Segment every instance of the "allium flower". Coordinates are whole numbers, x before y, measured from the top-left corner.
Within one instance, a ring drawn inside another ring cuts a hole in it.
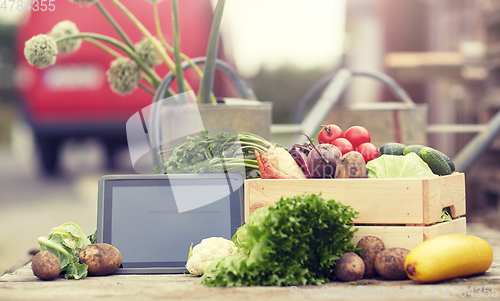
[[[54,64],[56,61],[56,57],[55,57],[58,52],[56,43],[53,38],[49,36],[44,34],[39,35],[35,36],[25,42],[24,55],[30,65],[35,66],[42,69]]]
[[[55,39],[79,33],[79,31],[75,23],[70,21],[66,20],[58,23],[53,27],[49,35]],[[69,53],[77,50],[81,45],[82,40],[78,38],[79,39],[69,39],[57,42],[58,52]]]
[[[125,57],[120,57],[111,62],[110,68],[107,72],[107,79],[111,86],[112,90],[118,94],[126,94],[130,93],[138,87],[139,81],[141,77],[140,70],[137,64],[133,61]]]
[[[162,58],[160,54],[155,48],[153,44],[148,38],[144,37],[139,42],[134,45],[135,51],[141,60],[145,62],[148,66],[153,67],[157,66],[158,65],[162,62]],[[160,42],[156,39],[154,40],[158,43]]]

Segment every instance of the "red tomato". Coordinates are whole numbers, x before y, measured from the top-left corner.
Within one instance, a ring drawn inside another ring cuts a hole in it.
[[[342,129],[338,126],[333,124],[329,124],[329,125],[324,126],[322,130],[319,132],[318,137],[318,143],[321,144],[328,144],[332,142],[334,140],[338,138],[342,138],[344,137],[344,133]]]
[[[365,128],[361,126],[351,126],[345,133],[345,138],[351,142],[354,147],[356,147],[362,143],[371,142],[371,139],[369,131]]]
[[[360,144],[355,150],[362,154],[365,161],[365,163],[367,163],[372,160],[379,157],[379,151],[377,147],[373,144],[368,142],[367,142]]]
[[[354,150],[354,148],[349,140],[348,140],[344,138],[338,138],[334,140],[329,144],[335,145],[341,151],[342,155]]]

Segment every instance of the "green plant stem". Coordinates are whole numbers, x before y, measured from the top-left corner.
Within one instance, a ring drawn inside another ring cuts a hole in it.
[[[167,51],[174,54],[174,49],[165,39],[161,29],[160,21],[157,2],[153,3],[154,16],[157,33],[158,36],[161,42]],[[189,64],[200,78],[203,78],[203,73],[199,66],[192,61],[190,57],[185,54],[181,52],[178,52],[181,54],[181,58],[189,63]],[[214,94],[212,92],[211,95],[211,102],[213,103],[217,103],[217,101]]]
[[[210,98],[209,96],[212,91],[213,87],[215,68],[215,61],[217,56],[219,40],[220,31],[220,27],[225,3],[225,0],[219,0],[216,7],[212,24],[207,52],[203,78],[202,80],[198,98],[200,103],[208,103]]]
[[[173,50],[172,46],[169,45],[165,39],[161,29],[157,2],[154,2],[153,5],[153,9],[155,24],[157,32],[157,34],[164,47],[168,50],[167,51],[173,52]]]
[[[248,144],[244,144],[246,145],[242,145],[241,150],[243,151],[247,150],[254,151],[252,150],[256,149],[261,153],[263,153],[267,151],[267,149],[260,146],[261,145]],[[251,154],[253,155],[253,151]]]
[[[121,57],[122,55],[113,49],[102,43],[98,41],[93,38],[82,38],[82,40],[86,41],[100,48],[109,54],[115,57]]]
[[[134,45],[130,39],[119,25],[114,19],[108,11],[101,5],[100,1],[96,1],[95,4],[108,21],[110,22],[113,27],[121,37],[124,42],[132,49],[134,49]]]
[[[154,96],[155,94],[154,92],[147,87],[141,83],[139,83],[139,86],[147,92]]]
[[[146,75],[145,73],[141,72],[141,76],[151,87],[153,86],[151,78]]]
[[[173,34],[174,58],[177,77],[178,92],[183,94],[184,80],[182,65],[182,61],[180,53],[181,53],[180,44],[180,33],[178,15],[178,4],[177,0],[172,0],[172,12]]]
[[[156,40],[148,30],[119,0],[111,0],[134,24],[151,42],[155,48],[162,57],[166,64],[175,76],[178,77],[175,69],[175,64],[162,48],[160,43]],[[185,87],[184,87],[186,91],[193,90],[187,81],[184,81]]]
[[[122,57],[122,55],[106,45],[92,38],[85,38],[81,39],[84,40],[98,47],[115,57]],[[152,79],[147,75],[145,73],[141,72],[142,77],[149,85],[154,86]],[[138,85],[149,93],[152,93],[154,96],[154,92],[150,89],[141,84]]]
[[[239,167],[237,168],[245,167],[258,169],[258,164],[252,164],[248,162],[243,163],[245,164],[237,163],[229,163],[223,162],[225,163],[215,163],[211,166],[214,167],[226,167],[224,168],[233,167]],[[256,160],[255,163],[257,163]]]
[[[131,59],[135,61],[142,70],[153,80],[153,85],[156,89],[161,80],[157,74],[139,58],[135,52],[131,50],[128,46],[113,38],[104,35],[92,33],[88,33],[82,32],[83,33],[74,34],[62,37],[55,40],[56,43],[64,40],[78,38],[91,38],[102,41],[106,42],[118,48],[126,53]]]
[[[157,2],[154,2],[153,5],[154,11],[154,15],[157,32],[158,35],[160,40],[167,51],[171,53],[174,53],[174,49],[165,39],[161,29],[159,14],[158,9]],[[188,62],[190,65],[200,78],[202,78],[203,74],[202,70],[198,67],[198,65],[193,62],[190,57],[185,54],[181,52],[181,58]]]

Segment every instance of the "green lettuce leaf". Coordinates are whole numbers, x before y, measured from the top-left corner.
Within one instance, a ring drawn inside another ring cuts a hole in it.
[[[334,272],[335,261],[345,252],[354,251],[359,251],[351,241],[354,236],[353,220],[358,214],[352,207],[343,205],[333,200],[327,201],[317,195],[312,194],[279,200],[276,205],[257,210],[251,215],[248,223],[241,227],[234,238],[243,250],[235,254],[217,259],[210,264],[199,282],[209,286],[234,286],[265,285],[284,286],[314,284],[321,284],[335,279]]]
[[[426,163],[415,153],[410,153],[404,156],[392,155],[383,155],[368,162],[366,167],[368,172],[368,178],[426,178],[437,177]]]
[[[248,257],[244,254],[240,253],[236,253],[231,255],[215,258],[205,271],[205,272],[200,280],[202,282],[208,282],[209,279],[210,286],[239,286],[252,285],[246,279],[251,272],[248,268],[246,264]],[[246,277],[242,276],[246,274]]]
[[[451,222],[453,219],[450,212],[449,212],[447,208],[444,208],[442,211],[441,218],[440,222]]]
[[[79,263],[79,258],[75,256],[73,256],[73,264],[69,265],[66,273],[65,276],[66,279],[76,279],[76,280],[85,278],[87,276],[88,272],[88,265]]]
[[[269,207],[262,207],[255,210],[249,217],[246,223],[242,226],[238,228],[232,239],[233,243],[237,246],[239,251],[244,253],[249,254],[251,247],[252,240],[248,240],[248,227],[261,224],[267,215],[269,211]]]

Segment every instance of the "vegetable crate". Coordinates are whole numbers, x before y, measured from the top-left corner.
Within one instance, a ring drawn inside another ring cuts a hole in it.
[[[303,180],[295,179],[250,179],[245,181],[245,221],[256,208],[272,205],[284,197],[292,197],[298,195],[311,193],[320,194],[326,200],[333,199],[343,204],[352,206],[359,214],[355,221],[355,226],[358,230],[355,235],[354,243],[364,236],[369,235],[381,238],[387,248],[396,247],[411,249],[425,240],[436,236],[453,233],[466,233],[465,175],[461,173],[455,173],[451,175],[433,178],[419,179],[404,178],[400,179],[307,179]],[[448,222],[440,222],[443,208],[449,208],[453,220]]]

